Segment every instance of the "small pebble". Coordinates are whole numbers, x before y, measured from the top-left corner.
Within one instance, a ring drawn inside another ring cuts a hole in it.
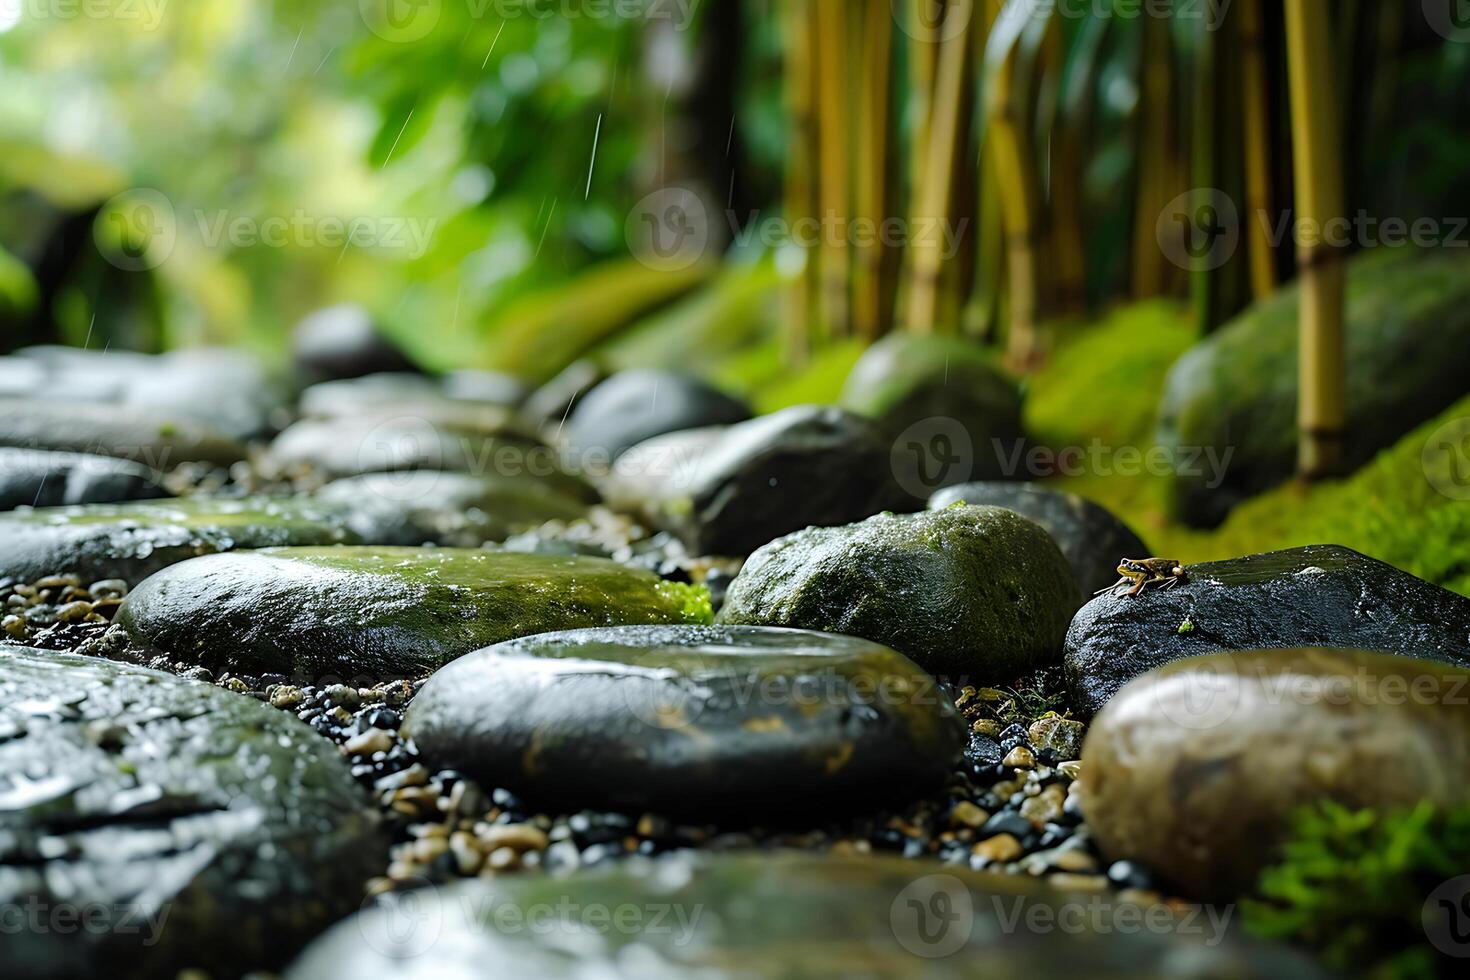
[[[1018,745],[1009,751],[1002,763],[1004,767],[1020,770],[1028,770],[1036,768],[1036,760],[1033,752],[1023,745]]]
[[[371,729],[355,736],[347,741],[343,747],[348,755],[367,756],[382,752],[386,752],[392,748],[395,740],[393,734],[379,729]]]
[[[979,843],[974,847],[972,853],[977,856],[992,862],[1007,863],[1018,859],[1025,852],[1017,838],[1009,834],[1002,834]]]

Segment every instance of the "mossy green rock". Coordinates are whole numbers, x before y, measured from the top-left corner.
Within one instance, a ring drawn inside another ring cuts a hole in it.
[[[1236,504],[1289,478],[1296,468],[1297,441],[1299,289],[1288,287],[1200,342],[1171,371],[1160,414],[1158,441],[1181,461],[1171,483],[1174,509],[1181,518],[1201,526],[1219,524]],[[1452,404],[1467,392],[1465,365],[1470,364],[1470,258],[1460,250],[1444,249],[1434,253],[1411,252],[1361,256],[1349,262],[1346,320],[1347,376],[1347,458],[1353,466],[1361,465],[1406,433]],[[1229,461],[1221,473],[1206,465],[1185,466],[1202,447]]]
[[[1317,978],[1323,973],[1301,954],[1244,938],[1213,910],[1190,910],[1176,918],[1157,910],[1054,890],[1039,882],[889,856],[859,858],[786,854],[673,856],[656,861],[632,860],[567,877],[512,876],[395,896],[334,928],[291,966],[286,980],[398,980],[472,976],[539,977],[696,977],[706,980],[859,976],[875,980],[1034,977],[1132,978],[1162,976],[1227,980],[1274,976]]]
[[[0,399],[0,446],[97,454],[131,460],[161,472],[192,461],[226,467],[247,457],[245,446],[214,428],[176,413],[126,406],[40,399]]]
[[[754,553],[730,587],[720,618],[721,623],[804,628],[863,637],[899,650],[930,671],[1001,684],[1059,657],[1064,633],[1081,600],[1067,560],[1043,528],[1011,511],[999,508],[960,506],[916,515],[881,514],[859,524],[834,528],[811,528],[778,540]]]
[[[559,489],[531,476],[501,477],[431,471],[400,473],[375,473],[333,482],[315,494],[317,500],[345,510],[347,526],[366,544],[412,546],[426,543],[458,547],[474,547],[503,540],[518,532],[538,527],[550,521],[572,521],[585,516],[588,508],[582,500],[564,495]]]
[[[329,673],[356,678],[421,676],[462,655],[491,644],[543,632],[598,626],[708,622],[710,615],[707,594],[695,587],[661,581],[657,576],[601,559],[501,553],[478,550],[346,547],[326,549],[292,548],[213,556],[175,566],[142,582],[124,601],[116,616],[136,642],[192,664],[252,674],[274,672],[315,679]]]
[[[225,976],[278,967],[325,926],[359,907],[364,883],[387,858],[387,845],[363,794],[333,746],[291,715],[219,688],[148,670],[62,653],[0,646],[0,905],[17,913],[4,930],[7,977],[168,976],[189,967]],[[44,928],[25,928],[27,908],[38,910]]]
[[[894,447],[895,461],[909,468],[915,484],[910,491],[929,490],[973,479],[1001,479],[1005,455],[1022,439],[1022,401],[1019,388],[981,347],[955,337],[894,335],[872,346],[856,364],[844,387],[840,404],[844,408],[878,422],[890,440],[908,437]],[[945,461],[931,458],[939,449],[929,444],[936,436],[950,440]],[[908,441],[920,442],[920,457],[912,456]]]
[[[937,787],[953,771],[965,744],[966,726],[937,682],[900,653],[866,640],[805,631],[746,627],[628,627],[545,634],[505,643],[465,656],[431,677],[410,709],[405,726],[428,764],[469,773],[487,785],[510,787],[530,799],[567,808],[694,813],[712,819],[737,811],[761,818],[849,801],[870,807]]]
[[[1232,652],[1183,660],[1134,680],[1113,699],[1091,725],[1083,756],[1082,800],[1093,834],[1107,858],[1140,862],[1188,897],[1229,902],[1251,889],[1260,870],[1274,860],[1296,810],[1328,799],[1351,809],[1411,808],[1423,802],[1446,808],[1470,805],[1470,684],[1463,669],[1387,654],[1347,650],[1299,649]]]
[[[0,514],[0,577],[28,581],[47,575],[75,573],[87,581],[118,577],[133,583],[173,564],[200,556],[243,549],[283,546],[355,543],[356,537],[346,529],[343,514],[328,506],[292,498],[229,499],[196,497],[172,500],[35,509]]]

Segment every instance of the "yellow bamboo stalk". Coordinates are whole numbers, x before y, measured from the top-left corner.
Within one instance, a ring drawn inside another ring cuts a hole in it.
[[[1014,50],[988,79],[987,97],[990,125],[987,141],[993,155],[1005,229],[1009,317],[1007,361],[1015,369],[1022,372],[1035,366],[1040,353],[1036,330],[1039,310],[1038,238],[1039,194],[1035,179],[1035,161],[1013,76],[1017,58]]]
[[[827,336],[846,336],[850,331],[851,252],[846,231],[851,213],[850,146],[848,70],[848,11],[851,0],[818,0],[819,21],[813,26],[816,33],[820,191],[821,261],[820,329]]]
[[[853,305],[853,321],[857,335],[866,340],[875,339],[884,327],[887,315],[884,291],[884,270],[886,251],[879,232],[887,214],[889,113],[893,30],[892,9],[888,0],[861,0],[865,6],[860,45],[863,74],[859,96],[860,108],[857,118],[857,212],[862,221],[874,231],[873,237],[862,241],[857,249]]]
[[[910,134],[910,177],[916,182],[925,168],[929,144],[928,130],[937,71],[938,47],[929,28],[931,14],[944,0],[908,0],[905,13],[909,19],[908,35],[909,111],[913,124]]]
[[[1176,184],[1176,168],[1171,158],[1174,139],[1171,92],[1172,80],[1169,47],[1169,23],[1162,17],[1145,17],[1144,22],[1139,136],[1138,191],[1135,214],[1133,258],[1133,287],[1135,298],[1148,298],[1165,292],[1169,284],[1166,257],[1157,238],[1157,219],[1174,195],[1171,190]]]
[[[1253,295],[1259,300],[1273,293],[1276,287],[1275,258],[1270,240],[1271,208],[1270,118],[1264,48],[1265,39],[1261,0],[1240,0],[1241,8],[1237,23],[1242,57],[1244,132],[1247,210],[1246,219],[1249,262]]]
[[[945,238],[941,231],[950,216],[959,135],[961,131],[967,61],[970,54],[970,35],[975,0],[951,0],[939,55],[932,114],[928,128],[929,140],[925,167],[919,172],[910,244],[912,260],[907,321],[909,330],[930,334],[938,328],[940,278],[944,262]]]
[[[789,0],[782,6],[785,58],[785,98],[787,110],[788,138],[785,178],[785,216],[789,226],[814,214],[817,202],[813,168],[816,151],[812,15],[812,0]],[[802,269],[790,287],[785,326],[785,349],[788,363],[795,365],[804,362],[809,355],[817,289],[817,256],[809,252],[804,255]]]
[[[1301,283],[1300,331],[1299,476],[1310,480],[1338,474],[1343,466],[1346,423],[1344,319],[1344,251],[1320,232],[1343,217],[1342,154],[1332,61],[1332,27],[1327,0],[1285,0],[1298,220],[1297,244]]]
[[[1086,259],[1083,238],[1081,191],[1083,181],[1082,166],[1083,155],[1081,135],[1077,130],[1075,120],[1063,120],[1058,112],[1059,124],[1053,126],[1048,155],[1048,188],[1045,227],[1053,269],[1051,291],[1054,311],[1067,314],[1081,312],[1085,304]],[[1064,57],[1060,18],[1052,18],[1043,42],[1042,61],[1046,75],[1057,80],[1058,86]]]

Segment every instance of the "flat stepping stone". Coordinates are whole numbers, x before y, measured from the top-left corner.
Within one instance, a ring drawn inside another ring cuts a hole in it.
[[[101,928],[5,930],[5,958],[23,976],[172,976],[183,968],[201,968],[222,976],[280,965],[325,926],[358,907],[364,882],[385,861],[387,847],[360,791],[332,744],[289,715],[215,687],[161,673],[68,654],[0,646],[0,905],[11,909],[82,910]]]
[[[1082,800],[1093,833],[1108,859],[1140,862],[1188,897],[1228,903],[1254,888],[1258,873],[1275,859],[1297,809],[1328,800],[1351,809],[1410,809],[1425,802],[1447,811],[1470,804],[1470,699],[1470,680],[1462,669],[1405,657],[1359,651],[1306,649],[1234,652],[1176,662],[1129,683],[1098,716],[1090,728],[1083,761]]]
[[[1178,919],[1101,896],[1068,895],[1032,881],[889,857],[762,855],[632,860],[570,877],[516,876],[397,895],[335,927],[290,967],[286,980],[400,980],[468,976],[547,977],[824,977],[849,975],[880,978],[1115,977],[1168,976],[1184,978],[1279,976],[1319,978],[1324,973],[1302,954],[1242,937],[1211,910],[1186,910]]]
[[[185,463],[203,463],[226,467],[246,458],[246,446],[217,429],[177,413],[125,406],[35,399],[0,399],[0,446],[97,454],[131,460],[159,471],[167,471]]]
[[[719,622],[732,625],[784,626],[860,636],[897,649],[928,670],[984,683],[1011,683],[1027,671],[1059,660],[1066,626],[1080,599],[1067,560],[1040,526],[1009,510],[991,507],[963,507],[912,515],[883,514],[847,527],[811,528],[777,540],[753,554],[729,588]]]
[[[229,499],[196,497],[174,500],[48,508],[0,514],[0,577],[26,582],[54,574],[77,574],[87,581],[117,577],[133,584],[167,566],[199,556],[242,549],[294,545],[349,543],[355,540],[337,511],[308,500],[291,498]]]
[[[1223,651],[1308,647],[1379,650],[1470,667],[1470,600],[1345,547],[1320,545],[1186,567],[1187,581],[1165,590],[1153,586],[1140,595],[1109,594],[1092,601],[1077,614],[1066,637],[1065,663],[1074,709],[1088,716],[1096,712],[1127,682],[1151,670],[1184,658]]]
[[[848,802],[873,806],[937,787],[954,770],[965,744],[965,726],[946,694],[914,663],[891,649],[860,639],[805,631],[740,627],[627,627],[535,635],[473,653],[442,669],[425,685],[405,722],[423,757],[437,768],[453,768],[553,805],[727,815],[733,810],[769,815]]]
[[[45,507],[97,503],[109,503],[165,497],[169,495],[160,484],[161,474],[130,461],[95,455],[9,448],[0,448],[0,512],[23,507]]]
[[[656,575],[601,559],[517,554],[465,549],[339,547],[274,549],[211,556],[173,566],[136,586],[116,614],[135,642],[191,664],[246,674],[279,673],[317,679],[327,674],[380,680],[423,676],[451,660],[488,645],[538,633],[597,626],[708,622],[708,594],[701,588],[660,580]]]

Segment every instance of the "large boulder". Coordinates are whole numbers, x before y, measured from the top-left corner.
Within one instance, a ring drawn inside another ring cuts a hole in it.
[[[1141,559],[1150,555],[1147,547],[1131,529],[1108,510],[1082,497],[1031,483],[979,482],[942,489],[929,499],[929,509],[938,510],[961,503],[1002,507],[1016,512],[1042,526],[1052,537],[1068,560],[1083,596],[1090,596],[1118,581],[1117,564],[1124,558]]]
[[[567,443],[587,459],[588,468],[613,461],[631,447],[650,438],[675,431],[743,422],[751,417],[749,406],[697,379],[675,372],[634,369],[616,374],[584,395],[572,409],[563,434]]]
[[[1179,361],[1170,374],[1160,414],[1158,441],[1180,461],[1171,483],[1174,508],[1183,519],[1201,525],[1217,525],[1238,502],[1290,478],[1297,461],[1298,345],[1299,290],[1293,286],[1260,303],[1238,319],[1209,335]],[[1347,385],[1347,461],[1356,467],[1470,391],[1463,365],[1470,363],[1470,258],[1451,248],[1428,253],[1364,255],[1349,262],[1346,311]],[[1209,458],[1226,463],[1222,466],[1202,465]]]
[[[911,493],[923,497],[944,486],[975,480],[992,480],[1016,475],[1004,472],[1004,461],[1022,440],[1021,397],[1017,384],[994,364],[994,358],[972,343],[953,337],[894,334],[870,347],[849,375],[840,400],[843,408],[877,421],[892,446],[893,459]]]
[[[116,458],[84,454],[8,448],[0,448],[0,511],[8,511],[20,507],[45,507],[95,503],[110,503],[166,497],[169,493],[160,485],[161,476],[138,464]]]
[[[1093,600],[1077,614],[1066,637],[1065,664],[1075,709],[1087,716],[1097,712],[1128,680],[1182,658],[1223,651],[1312,646],[1379,650],[1470,667],[1470,601],[1379,561],[1339,546],[1315,546],[1186,567],[1186,582],[1164,590],[1154,586],[1137,597],[1117,592]]]
[[[1114,698],[1092,724],[1083,753],[1082,802],[1094,835],[1107,858],[1141,863],[1188,897],[1228,902],[1251,890],[1259,871],[1275,859],[1297,809],[1326,799],[1354,809],[1411,807],[1426,802],[1446,808],[1470,805],[1470,703],[1464,669],[1386,654],[1338,650],[1306,649],[1234,652],[1180,661],[1133,681]]]
[[[170,565],[200,556],[241,549],[281,546],[354,543],[357,539],[346,527],[344,515],[336,509],[310,501],[291,498],[219,499],[197,497],[172,500],[24,510],[0,515],[0,577],[25,582],[55,574],[76,574],[86,582],[115,577],[133,583]]]
[[[879,515],[859,524],[835,528],[811,528],[773,542],[752,555],[730,587],[720,617],[721,623],[803,628],[863,637],[899,650],[928,670],[987,683],[1005,683],[1059,658],[1067,623],[1081,600],[1067,561],[1042,527],[1009,510],[991,507],[952,507],[941,511],[910,515]]]
[[[708,622],[708,595],[696,587],[661,581],[656,575],[600,559],[503,553],[482,550],[340,547],[327,549],[289,548],[211,556],[176,565],[144,581],[126,597],[116,617],[137,644],[192,664],[250,674],[279,673],[317,679],[325,675],[385,679],[423,676],[458,657],[491,644],[543,632],[599,626]]]
[[[801,405],[728,428],[718,440],[697,454],[689,468],[676,468],[657,493],[658,522],[678,532],[688,547],[696,554],[746,555],[780,536],[814,525],[829,526],[848,524],[887,510],[916,510],[920,503],[900,487],[891,468],[888,447],[872,422],[838,409]]]
[[[316,311],[299,321],[293,333],[293,354],[296,365],[307,376],[326,380],[357,377],[386,372],[412,372],[418,369],[402,350],[382,333],[367,310],[351,304],[341,304]]]
[[[936,787],[954,770],[965,744],[966,725],[935,681],[901,654],[862,639],[803,631],[741,627],[629,627],[545,634],[505,643],[464,657],[436,673],[418,694],[405,725],[424,758],[436,767],[466,772],[487,785],[508,787],[532,799],[580,808],[692,813],[711,819],[737,811],[761,820],[847,801],[869,808]]]
[[[1179,914],[1049,889],[1038,882],[886,856],[861,858],[783,854],[631,860],[568,878],[537,876],[504,877],[392,897],[334,928],[291,966],[286,980],[400,980],[457,976],[701,977],[715,980],[756,977],[988,978],[1040,976],[1231,978],[1322,975],[1305,956],[1240,937],[1217,910],[1188,909]]]
[[[360,790],[333,746],[290,715],[221,689],[159,673],[68,654],[0,647],[0,906],[19,912],[5,927],[6,976],[23,980],[94,976],[153,977],[195,968],[225,976],[278,967],[325,926],[357,908],[365,881],[387,859],[387,845]]]
[[[179,414],[125,406],[48,399],[0,399],[0,446],[19,448],[97,454],[134,461],[162,473],[186,463],[205,463],[224,467],[245,459],[248,452],[242,443],[219,430]]]

